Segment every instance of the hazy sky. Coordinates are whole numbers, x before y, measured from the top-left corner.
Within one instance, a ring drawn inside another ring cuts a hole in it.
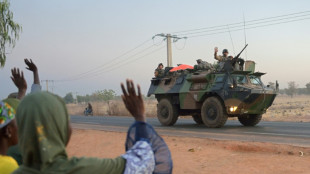
[[[147,42],[142,46],[122,57],[117,57],[124,53],[151,38],[158,33],[173,33],[179,31],[243,22],[243,12],[246,21],[306,11],[310,10],[310,0],[274,0],[248,1],[236,0],[232,1],[180,0],[162,0],[144,1],[140,0],[122,1],[116,0],[112,1],[92,0],[87,1],[69,0],[55,0],[51,1],[33,0],[22,1],[11,0],[11,9],[14,13],[14,19],[23,26],[23,31],[15,48],[9,51],[5,67],[0,70],[1,87],[0,96],[2,98],[17,90],[9,78],[11,68],[15,66],[23,69],[27,79],[29,90],[33,80],[31,73],[26,70],[23,62],[23,58],[32,58],[38,66],[41,80],[56,80],[50,84],[50,91],[53,86],[54,92],[62,96],[69,92],[80,94],[92,93],[96,90],[111,89],[120,92],[119,83],[127,78],[131,78],[141,85],[145,94],[149,86],[154,70],[159,62],[166,64],[166,55],[165,42],[161,42],[160,38]],[[279,80],[281,88],[287,87],[287,81],[296,81],[302,88],[309,82],[310,66],[309,48],[310,44],[310,19],[306,20],[246,30],[246,36],[248,45],[247,58],[253,60],[257,63],[256,70],[267,73],[263,78],[264,82]],[[214,63],[213,52],[216,45],[221,51],[224,47],[228,49],[232,55],[240,51],[244,45],[244,31],[232,31],[231,35],[234,45],[234,49],[228,32],[220,34],[191,38],[180,40],[173,45],[173,64],[184,63],[194,65],[199,58]],[[100,65],[103,70],[99,69],[95,73],[84,76],[76,76],[82,73],[90,71]],[[81,79],[70,81],[57,81],[63,79],[72,79],[76,77]],[[47,87],[42,83],[43,89]]]

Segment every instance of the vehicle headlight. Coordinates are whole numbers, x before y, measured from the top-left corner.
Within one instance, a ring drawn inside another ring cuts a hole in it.
[[[236,106],[232,106],[229,108],[230,112],[235,112],[236,111],[238,107]]]

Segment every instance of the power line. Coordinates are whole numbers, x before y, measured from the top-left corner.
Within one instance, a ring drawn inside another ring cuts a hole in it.
[[[173,39],[173,43],[174,43],[181,39],[187,39],[187,37],[179,37],[176,35],[167,34],[161,33],[162,34],[157,34],[152,37],[152,39],[153,39],[157,37],[163,37],[167,42],[167,67],[172,67],[172,52],[171,43],[171,39]]]
[[[184,41],[183,45],[180,49],[177,45],[175,41],[174,44],[175,48],[179,50],[183,50],[185,48],[187,39],[187,37]]]
[[[161,46],[163,47],[159,47],[159,48],[152,51],[143,55],[132,60],[128,60],[120,64],[117,64],[113,65],[106,69],[100,71],[96,71],[94,74],[90,74],[86,76],[82,77],[80,77],[73,79],[67,81],[83,80],[81,79],[83,79],[96,77],[103,74],[104,73],[110,72],[117,69],[118,68],[119,68],[134,62],[140,59],[145,58],[145,57],[154,53],[164,48],[166,46]]]
[[[232,42],[233,52],[235,56],[235,49],[233,41],[229,27],[228,25],[227,28],[230,36],[231,44]]]
[[[146,57],[147,56],[159,51],[163,49],[165,46],[161,46],[163,47],[159,47],[158,49],[153,50],[153,51],[146,54],[130,61],[126,62],[122,63],[124,64],[116,65],[119,67],[123,67],[121,66],[127,65],[141,59]],[[111,69],[104,72],[105,74],[105,72],[109,72],[115,69],[115,67],[111,67]]]
[[[305,17],[310,17],[310,14],[306,14],[308,15],[303,15],[288,17],[279,19],[275,19],[263,21],[257,22],[252,23],[248,21],[244,21],[238,25],[232,26],[234,25],[229,25],[229,24],[227,25],[231,28],[229,29],[236,28],[244,27],[244,23],[247,23],[247,26],[254,26],[260,24],[264,24],[268,23],[272,24],[275,21],[280,21],[285,20],[297,18],[303,17],[307,16]],[[193,32],[182,34],[183,35],[187,35],[189,37],[191,35],[203,33],[207,33],[209,32],[216,31],[227,30],[227,27],[223,27],[219,28],[218,27],[214,29],[209,29],[209,30]],[[282,21],[284,22],[286,21]]]
[[[210,35],[218,34],[223,33],[234,31],[238,31],[247,29],[251,29],[256,28],[269,26],[276,25],[280,24],[293,22],[298,21],[310,19],[310,18],[301,18],[303,19],[288,20],[290,21],[277,22],[263,25],[259,25],[250,27],[245,27],[245,25],[241,26],[243,27],[238,29],[232,30],[226,29],[226,31],[211,33],[200,35],[196,35],[190,36],[190,38],[203,36]]]
[[[107,64],[103,66],[99,69],[93,71],[86,74],[83,74],[74,78],[68,79],[66,81],[74,80],[74,79],[83,77],[84,76],[91,76],[92,74],[96,74],[98,72],[103,71],[106,67],[108,68],[112,66],[114,66],[122,62],[123,60],[124,59],[120,60],[116,62],[113,64]],[[146,51],[153,47],[153,45],[150,46],[137,53],[135,53],[135,54],[125,58],[128,58],[125,60],[127,60]]]
[[[232,23],[224,25],[220,25],[208,27],[204,27],[195,29],[185,30],[174,32],[170,32],[175,34],[179,33],[183,33],[181,34],[184,35],[189,32],[202,30],[214,28],[219,28],[224,27],[228,25],[230,26],[232,25],[243,24],[243,22],[239,22],[235,23]],[[250,23],[252,22],[264,20],[276,18],[279,18],[287,16],[291,16],[300,14],[309,13],[310,11],[303,11],[301,12],[292,13],[288,14],[282,15],[270,17],[258,19],[253,20],[245,21],[246,23]]]
[[[281,24],[293,22],[306,20],[310,19],[310,17],[306,18],[305,18],[294,20],[293,20],[282,22],[273,23],[265,25],[262,25],[250,27],[246,27],[245,29],[249,29],[258,28],[263,27],[276,25]],[[204,36],[219,34],[228,32],[227,30],[225,31],[217,32],[204,34],[196,35],[188,36],[188,38],[192,38]],[[240,29],[231,30],[231,32],[235,31],[239,31],[244,30],[244,29],[245,28],[238,28]]]
[[[103,68],[114,62],[122,57],[135,50],[139,48],[148,42],[152,40],[151,39],[147,39],[147,40],[138,45],[132,49],[131,49],[120,55],[101,65],[91,69],[85,72],[63,79],[57,81],[66,81],[73,78],[84,75],[90,73],[95,70]]]
[[[54,84],[54,80],[41,80],[41,82],[45,82],[46,84],[46,91],[49,91],[49,82],[52,82],[53,83],[52,88],[52,92],[53,94]]]
[[[192,38],[205,36],[219,34],[229,32],[232,42],[231,32],[243,30],[256,28],[276,25],[281,24],[310,19],[310,14],[306,14],[310,12],[310,11],[306,11],[302,12],[294,13],[272,17],[253,20],[246,21],[243,18],[243,22],[229,24],[202,28],[198,29],[186,30],[178,32],[173,32],[176,33],[186,33],[189,35],[186,37],[178,37],[175,35],[170,35],[171,38],[176,38],[175,43],[178,39],[185,38]],[[158,51],[163,48],[163,46],[146,54],[137,58],[136,56],[150,49],[155,45],[153,40],[153,45],[150,46],[126,58],[128,59],[115,61],[119,59],[148,43],[151,39],[148,39],[142,43],[132,49],[127,51],[121,55],[95,68],[90,70],[62,80],[63,81],[70,81],[77,80],[99,76],[103,73],[109,72],[143,58],[153,53]],[[165,36],[165,34],[159,34],[152,37],[159,36]],[[304,16],[306,18],[300,18]],[[283,22],[277,22],[281,20]],[[232,31],[231,28],[235,28]],[[226,28],[221,26],[226,26]],[[108,67],[105,69],[103,68]],[[247,23],[247,25],[244,24]]]
[[[245,16],[243,12],[243,19],[244,25],[243,26],[244,32],[245,46],[247,45],[246,32],[246,27],[245,29],[246,23],[245,25],[246,21],[245,23]],[[247,61],[247,48],[245,51],[245,56]]]

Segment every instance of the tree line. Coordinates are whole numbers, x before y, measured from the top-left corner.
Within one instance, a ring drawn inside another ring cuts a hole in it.
[[[299,88],[299,86],[295,81],[291,81],[289,82],[288,83],[288,87],[283,89],[280,89],[279,92],[281,94],[285,94],[291,97],[293,97],[295,95],[310,95],[310,82],[305,85],[305,87],[304,87]],[[268,84],[270,87],[275,89],[275,83],[271,82],[268,83]]]
[[[83,103],[103,101],[116,100],[121,100],[121,96],[117,95],[115,91],[111,89],[105,89],[103,90],[98,90],[92,93],[93,94],[82,95],[78,95],[74,96],[72,92],[67,93],[64,97],[63,99],[64,99],[66,103]],[[291,97],[295,95],[310,95],[310,82],[306,84],[304,88],[299,88],[299,86],[296,82],[292,81],[290,81],[287,88],[281,89],[279,91],[280,94],[285,94]],[[267,83],[271,88],[275,89],[275,83],[271,82]],[[150,100],[155,99],[154,96],[148,97],[143,96],[145,100]]]
[[[76,95],[76,97],[74,97],[72,92],[67,93],[64,98],[65,102],[68,103],[75,103],[73,102],[81,103],[86,102],[86,103],[90,102],[99,101],[107,101],[115,99],[117,96],[115,91],[111,89],[103,89],[105,90],[100,90],[96,91],[93,93],[89,95],[90,94],[84,95]]]
[[[66,103],[80,103],[97,102],[115,100],[122,100],[120,95],[117,95],[115,91],[111,89],[105,89],[103,90],[98,90],[94,92],[91,94],[82,95],[78,95],[74,96],[72,92],[67,93],[63,98],[64,99]],[[148,97],[143,96],[144,98],[144,100],[148,100],[155,99],[155,97],[154,96]]]

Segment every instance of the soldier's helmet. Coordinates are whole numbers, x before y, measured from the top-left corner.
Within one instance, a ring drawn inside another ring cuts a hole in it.
[[[198,64],[202,62],[202,59],[198,59],[196,60]]]
[[[223,49],[223,53],[222,51],[223,55],[225,53],[229,53],[228,50],[229,49]]]

